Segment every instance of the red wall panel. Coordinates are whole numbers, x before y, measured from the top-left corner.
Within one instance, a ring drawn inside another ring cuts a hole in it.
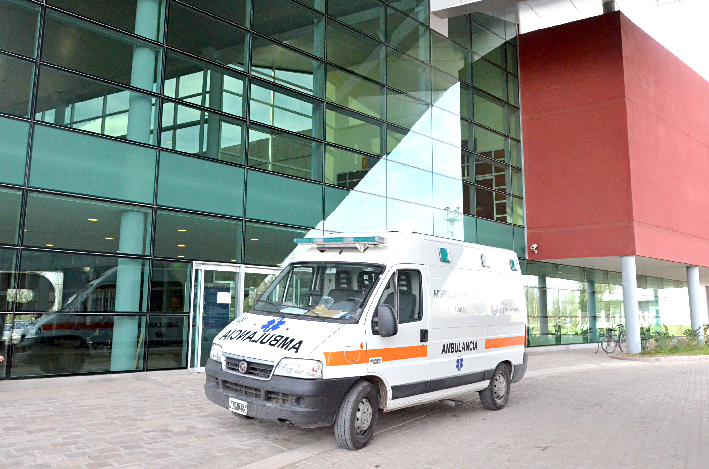
[[[519,39],[521,100],[523,121],[528,245],[538,244],[538,254],[528,253],[530,259],[553,259],[637,255],[709,267],[709,191],[703,189],[709,179],[709,84],[621,14],[617,12],[522,35]]]

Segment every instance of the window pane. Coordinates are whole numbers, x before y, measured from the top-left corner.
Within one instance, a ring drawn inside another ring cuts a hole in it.
[[[431,93],[430,70],[428,66],[391,49],[387,50],[387,84],[392,87],[409,94],[417,98],[427,102],[431,102]]]
[[[428,25],[429,21],[429,0],[388,0],[387,3],[420,22]]]
[[[431,205],[432,201],[432,173],[389,161],[387,163],[387,197],[395,198],[401,200],[426,205]]]
[[[508,74],[507,77],[507,101],[515,106],[519,106],[519,82],[517,78],[513,76]]]
[[[456,78],[470,82],[472,79],[470,73],[471,55],[468,50],[452,41],[446,37],[435,32],[432,32],[432,48],[431,52],[432,58],[431,64]]]
[[[472,13],[471,16],[473,22],[478,24],[493,32],[499,36],[504,38],[506,34],[506,25],[504,20],[491,16],[480,13]]]
[[[2,90],[0,94],[0,112],[22,117],[29,117],[29,107],[34,71],[34,67],[32,63],[7,56],[0,55],[0,86]]]
[[[507,57],[506,60],[507,70],[514,74],[518,74],[518,63],[517,48],[508,43],[507,42],[506,49],[506,53]]]
[[[480,158],[476,158],[475,169],[475,183],[480,186],[502,191],[508,191],[507,168],[504,166],[494,164],[486,160]]]
[[[498,98],[503,100],[507,100],[506,79],[506,73],[501,69],[481,58],[477,58],[473,64],[473,84],[477,87]]]
[[[167,50],[164,94],[172,98],[238,116],[244,116],[243,101],[245,79],[239,75],[188,57],[173,51]]]
[[[456,16],[448,19],[448,38],[469,49],[471,48],[471,19],[467,16]]]
[[[516,225],[524,225],[524,208],[523,199],[516,198],[512,198],[512,222]]]
[[[191,264],[187,263],[153,260],[152,265],[150,308],[150,312],[166,312],[177,313],[181,312],[188,313],[190,307],[189,303],[190,299],[191,279]]]
[[[432,85],[432,102],[436,107],[460,115],[461,88],[462,83],[454,78],[432,69],[431,71]]]
[[[161,40],[162,36],[164,7],[164,0],[155,0],[138,2],[134,0],[101,0],[90,2],[83,0],[48,0],[47,3],[51,5],[117,28],[122,30],[140,35],[153,40]],[[137,3],[141,4],[141,22],[136,26]]]
[[[488,219],[507,223],[511,222],[511,209],[508,214],[508,196],[496,192],[492,192],[477,186],[476,193],[476,217]]]
[[[378,158],[344,150],[335,147],[327,146],[325,153],[325,183],[335,185],[348,189],[355,189],[385,196],[385,163]]]
[[[385,112],[385,90],[383,86],[376,84],[332,66],[327,66],[327,100],[379,119],[383,119]]]
[[[513,233],[514,229],[512,226],[485,220],[477,220],[477,229],[478,243],[489,246],[498,247],[505,249],[513,249]]]
[[[463,241],[475,242],[475,222],[470,223],[470,221],[466,222],[466,218],[471,218],[463,215],[462,206],[447,206],[442,209],[433,208],[434,235]]]
[[[147,332],[148,339],[147,352],[147,370],[186,368],[187,363],[189,316],[185,315],[168,315],[152,314],[148,317]],[[174,290],[178,286],[172,286]]]
[[[393,161],[401,163],[428,171],[432,170],[432,139],[412,132],[405,132],[389,127],[387,134],[387,159]]]
[[[521,171],[514,169],[510,169],[510,186],[507,191],[518,196],[523,196],[523,175]]]
[[[160,155],[160,165],[158,191],[158,204],[166,206],[233,216],[243,216],[244,190],[244,170],[241,168],[162,151]]]
[[[217,160],[243,164],[243,141],[244,123],[238,120],[188,107],[166,102],[163,106],[163,114],[161,138],[161,146],[168,149],[191,153]]]
[[[60,197],[30,193],[27,199],[25,230],[23,242],[25,246],[50,247],[74,250],[143,255],[149,255],[150,236],[152,215],[151,210],[140,207],[117,205],[64,197]]]
[[[387,230],[395,231],[415,232],[425,234],[433,234],[433,209],[429,206],[424,206],[392,199],[387,199]]]
[[[0,188],[0,207],[3,207],[0,211],[0,243],[5,244],[17,244],[17,238],[19,223],[20,206],[22,197],[21,192],[7,189]]]
[[[249,11],[248,0],[182,0],[183,2],[213,14],[227,20],[243,26],[247,26]]]
[[[430,60],[429,53],[430,55],[429,46],[430,42],[429,35],[429,29],[425,26],[393,9],[387,7],[387,43],[391,46],[413,57],[426,62]]]
[[[459,147],[450,145],[434,140],[433,142],[433,172],[442,175],[458,179],[462,178],[463,176],[461,165],[461,150]]]
[[[517,141],[513,140],[509,140],[510,150],[510,164],[522,168],[522,162],[521,143]]]
[[[29,124],[25,122],[0,117],[0,167],[3,169],[0,172],[0,182],[20,185],[24,183],[25,168],[27,157],[27,148],[29,129]]]
[[[158,210],[156,222],[155,241],[155,256],[232,263],[241,263],[242,227],[242,221],[199,216]]]
[[[376,155],[382,155],[381,140],[381,136],[384,127],[383,123],[344,110],[328,107],[326,114],[326,141]]]
[[[40,7],[25,1],[9,0],[2,0],[0,3],[0,49],[29,57],[35,57],[35,53],[37,45],[38,22]]]
[[[315,227],[322,219],[322,185],[249,170],[247,181],[247,217],[261,220],[310,227]]]
[[[248,165],[251,167],[308,179],[321,180],[322,168],[322,147],[321,143],[260,127],[251,127],[249,134],[249,152]]]
[[[322,47],[324,32],[324,17],[291,1],[285,0],[253,0],[253,29],[257,32],[318,57],[324,57],[324,51]]]
[[[50,10],[47,14],[43,41],[42,60],[50,63],[126,85],[130,85],[147,90],[156,91],[156,82],[159,75],[160,49],[152,45],[115,32],[110,31]],[[83,46],[66,48],[67,40]]]
[[[324,230],[348,233],[370,231],[383,231],[387,229],[386,220],[386,198],[375,195],[367,194],[356,191],[347,191],[326,186],[325,192],[327,215],[324,225]],[[362,216],[353,217],[353,213],[362,214]]]
[[[505,149],[506,138],[502,136],[475,125],[475,147],[473,150],[482,155],[494,160],[505,162],[507,161]]]
[[[327,57],[328,61],[348,70],[384,84],[385,78],[385,46],[364,36],[332,22],[328,22],[327,41]]]
[[[387,120],[391,123],[427,135],[431,135],[431,120],[430,105],[405,94],[395,92],[391,90],[387,90]]]
[[[476,91],[473,98],[474,102],[474,119],[475,121],[500,132],[509,134],[508,123],[508,114],[506,106]]]
[[[421,321],[422,317],[422,288],[421,275],[418,270],[400,270],[396,272],[396,294],[398,298],[396,302],[398,319],[399,324]],[[389,304],[392,301],[387,299],[388,295],[383,295],[384,303]]]
[[[305,236],[307,231],[247,222],[245,226],[245,264],[260,265],[280,266],[292,253],[296,246],[294,239]]]
[[[322,98],[324,94],[323,88],[325,68],[323,63],[287,48],[267,39],[254,35],[252,43],[251,73],[261,78],[283,86],[289,87],[301,92],[311,94]]]
[[[246,32],[238,28],[175,3],[170,4],[167,39],[167,45],[206,59],[214,61],[229,67],[243,70],[245,66],[246,50],[248,46]]]
[[[376,0],[359,0],[355,2],[348,0],[328,0],[328,15],[341,21],[377,39],[384,41],[384,5]]]
[[[132,312],[145,311],[147,307],[147,282],[148,270],[146,261],[139,259],[133,259],[52,252],[30,251],[23,251],[21,271],[26,273],[21,275],[19,287],[33,291],[33,301],[17,304],[17,311],[44,312],[108,312],[119,311]],[[29,272],[37,272],[42,275],[34,275]]]
[[[30,186],[131,201],[153,203],[156,151],[151,149],[74,132],[35,125]]]
[[[37,99],[36,116],[37,120],[104,135],[127,139],[143,143],[155,143],[154,127],[156,98],[107,84],[43,66],[40,71],[40,80]]]
[[[454,179],[434,174],[433,177],[433,202],[432,204],[434,207],[445,208],[462,213],[463,202],[462,183],[460,179]]]
[[[505,42],[503,38],[485,29],[473,21],[472,26],[472,47],[473,51],[500,66],[504,67],[505,53]]]
[[[285,90],[265,84],[261,85],[252,82],[251,87],[250,115],[251,120],[281,128],[297,133],[317,138],[322,138],[322,110],[322,104],[317,101],[303,97]]]
[[[450,145],[459,146],[461,145],[461,135],[458,116],[435,107],[431,108],[432,131],[432,135]]]

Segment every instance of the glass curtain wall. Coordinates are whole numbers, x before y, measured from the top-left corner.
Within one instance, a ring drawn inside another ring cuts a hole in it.
[[[621,273],[523,260],[521,269],[524,274],[529,326],[528,331],[528,345],[533,346],[597,342],[603,338],[607,328],[617,328],[617,324],[625,324]],[[639,276],[637,293],[641,327],[650,326],[653,331],[666,328],[672,335],[681,335],[690,325],[689,303],[686,282]]]
[[[0,378],[185,367],[192,260],[278,267],[294,249],[293,239],[312,231],[410,230],[524,251],[524,221],[515,25],[480,14],[451,19],[449,38],[430,30],[428,1],[264,0],[101,0],[99,5],[79,0],[0,0],[0,227],[0,317],[3,328]]]

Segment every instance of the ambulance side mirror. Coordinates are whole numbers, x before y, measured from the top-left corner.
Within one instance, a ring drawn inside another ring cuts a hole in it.
[[[382,337],[390,337],[396,335],[398,332],[398,324],[394,310],[388,304],[383,304],[378,306],[376,314],[372,322],[372,330],[374,334],[378,334]]]

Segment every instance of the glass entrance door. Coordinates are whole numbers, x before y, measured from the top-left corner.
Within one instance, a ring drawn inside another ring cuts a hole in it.
[[[193,270],[193,283],[190,340],[189,369],[198,372],[203,371],[209,356],[212,343],[216,334],[231,322],[242,308],[243,288],[243,265],[200,263],[195,263]]]
[[[195,262],[193,270],[190,320],[189,369],[194,372],[202,372],[209,357],[211,346],[216,334],[243,312],[250,310],[256,297],[264,292],[276,276],[280,269],[258,267],[239,265]]]

